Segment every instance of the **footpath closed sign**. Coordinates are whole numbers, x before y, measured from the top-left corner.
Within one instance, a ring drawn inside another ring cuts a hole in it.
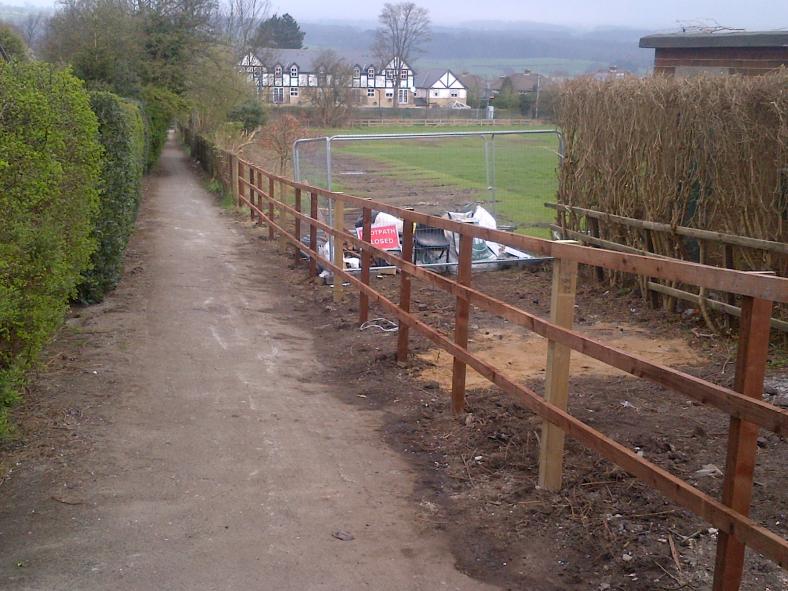
[[[376,247],[382,250],[397,250],[401,248],[398,231],[396,225],[385,225],[381,226],[376,226],[371,228],[371,244]],[[356,228],[358,238],[362,239],[363,228]]]

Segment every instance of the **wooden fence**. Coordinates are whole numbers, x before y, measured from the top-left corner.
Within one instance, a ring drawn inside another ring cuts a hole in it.
[[[218,153],[228,190],[232,191],[239,207],[248,208],[252,220],[267,226],[269,239],[279,238],[295,246],[295,257],[308,256],[308,274],[314,278],[320,265],[359,292],[359,322],[366,322],[371,301],[399,320],[397,359],[407,359],[410,329],[417,331],[454,357],[452,380],[452,408],[455,413],[464,411],[466,366],[473,369],[543,419],[538,485],[552,491],[560,489],[565,434],[617,465],[719,530],[714,585],[714,591],[739,589],[747,546],[786,568],[788,564],[788,540],[749,518],[758,432],[761,427],[782,435],[788,434],[788,412],[762,400],[769,339],[769,321],[773,302],[788,302],[788,280],[657,257],[592,248],[568,241],[551,241],[465,224],[395,207],[385,203],[332,192],[277,176],[232,154]],[[742,297],[741,324],[734,389],[730,389],[611,346],[571,329],[578,263],[738,294]],[[573,350],[726,413],[731,418],[722,498],[718,500],[635,453],[567,412],[569,359]],[[472,288],[472,240],[483,239],[554,259],[550,320],[545,319]],[[545,397],[509,377],[502,369],[467,350],[471,306],[493,313],[548,339]],[[414,224],[425,224],[459,235],[459,262],[456,280],[419,267],[412,262]],[[455,297],[453,338],[440,332],[410,313],[411,279],[416,278]],[[372,208],[403,219],[403,247],[401,255],[377,249],[370,243]],[[372,256],[385,260],[400,271],[399,303],[394,302],[369,285]],[[318,230],[335,238],[337,244],[350,244],[362,253],[361,273],[358,278],[344,269],[342,248],[335,248],[334,261],[323,258],[316,249]],[[362,210],[362,239],[346,231],[342,223],[345,205]],[[318,219],[318,198],[327,199],[335,208],[333,227]],[[301,242],[302,231],[308,228],[309,246]],[[336,280],[335,291],[341,289],[341,281]]]
[[[564,238],[570,238],[585,244],[620,252],[653,256],[661,256],[649,252],[651,245],[655,243],[654,234],[661,234],[676,238],[688,239],[697,243],[697,256],[699,264],[709,263],[715,251],[721,265],[729,269],[737,268],[736,250],[761,253],[773,260],[773,266],[782,272],[788,268],[788,244],[784,243],[712,231],[632,218],[565,204],[545,203],[545,207],[555,209],[557,213],[557,223],[549,227]],[[736,305],[736,294],[727,292],[723,300],[710,298],[704,289],[700,289],[698,295],[677,287],[657,282],[653,277],[638,277],[643,293],[652,292],[650,300],[654,306],[672,307],[672,303],[677,299],[687,301],[703,309],[708,308],[737,318],[741,318],[742,310]],[[604,232],[605,226],[623,228],[633,231],[641,248],[602,238],[604,234],[611,235],[612,231]],[[770,325],[774,329],[788,334],[788,321],[772,317]],[[604,280],[602,269],[598,268],[597,279]]]

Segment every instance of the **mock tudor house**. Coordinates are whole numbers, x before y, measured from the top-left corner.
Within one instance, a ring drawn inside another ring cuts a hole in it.
[[[381,65],[369,56],[344,57],[352,71],[351,85],[355,104],[361,107],[393,107],[395,101],[400,108],[417,107],[416,98],[433,93],[434,104],[448,105],[456,101],[465,102],[467,90],[451,72],[447,71],[420,78],[420,82],[429,82],[431,87],[423,87],[417,84],[415,71],[407,64],[394,57],[386,65]],[[241,60],[239,67],[255,84],[261,97],[269,103],[288,105],[308,104],[310,92],[330,83],[330,73],[325,72],[317,62],[321,52],[317,50],[303,49],[266,49],[257,54],[249,53]],[[394,84],[397,74],[401,77],[399,85]]]
[[[467,88],[451,70],[437,69],[429,69],[416,76],[415,102],[417,106],[438,107],[458,107],[465,108],[467,100]]]
[[[308,49],[271,49],[265,57],[251,53],[247,54],[240,63],[241,68],[257,86],[258,92],[265,100],[274,104],[284,104],[295,105],[308,103],[310,89],[320,88],[330,82],[330,73],[323,71],[317,61],[321,52]],[[407,63],[401,63],[397,57],[381,68],[370,56],[360,56],[346,61],[351,64],[354,101],[360,106],[392,106],[396,97],[398,107],[414,106],[414,72]],[[399,73],[401,79],[398,89],[394,77]]]

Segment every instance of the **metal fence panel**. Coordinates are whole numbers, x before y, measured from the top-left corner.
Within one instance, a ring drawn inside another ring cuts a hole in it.
[[[480,205],[492,215],[500,226],[526,232],[546,235],[543,226],[552,218],[541,204],[554,200],[557,187],[557,173],[562,151],[562,139],[557,129],[533,130],[340,135],[299,140],[294,143],[294,172],[297,180],[359,196],[365,196],[430,214],[443,215],[449,212],[468,212]]]

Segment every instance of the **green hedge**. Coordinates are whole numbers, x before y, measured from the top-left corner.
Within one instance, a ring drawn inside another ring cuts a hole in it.
[[[95,244],[92,232],[98,205],[98,184],[102,149],[98,142],[98,124],[82,82],[68,72],[40,62],[13,63],[0,63],[0,225],[0,434],[6,430],[5,410],[16,399],[25,373],[44,344],[62,320],[70,299],[75,295],[81,272],[88,266]]]
[[[97,245],[91,260],[91,267],[85,272],[83,281],[79,288],[79,299],[86,303],[94,303],[102,300],[105,294],[114,288],[121,275],[123,256],[135,219],[139,202],[141,180],[145,163],[145,127],[139,106],[108,92],[92,92],[91,97],[91,106],[99,121],[99,139],[104,151],[104,157],[102,161],[99,211],[94,229],[94,235]]]
[[[146,134],[147,138],[146,151],[146,161],[145,170],[149,172],[158,161],[167,136],[167,132],[176,114],[185,109],[185,103],[179,96],[161,87],[149,86],[142,91],[142,98],[146,120]]]

